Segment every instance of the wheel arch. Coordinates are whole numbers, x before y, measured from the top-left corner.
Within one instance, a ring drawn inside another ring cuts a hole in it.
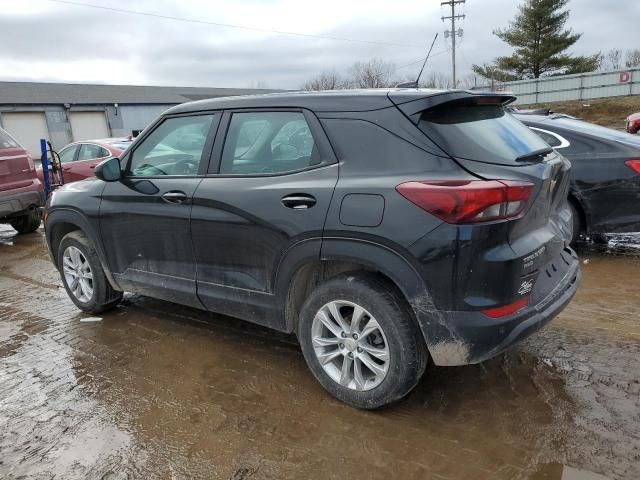
[[[104,250],[97,234],[88,219],[80,213],[71,209],[57,209],[46,213],[45,233],[50,255],[54,264],[57,269],[57,252],[61,241],[64,236],[74,231],[80,231],[86,235],[94,245],[107,279],[113,288],[117,290],[122,290],[114,278],[109,267]]]
[[[580,223],[583,230],[586,235],[591,231],[589,218],[588,217],[584,202],[581,198],[580,194],[572,190],[569,192],[568,199],[571,205],[575,208],[579,215],[580,219]]]
[[[289,253],[278,269],[276,283],[276,295],[284,313],[287,331],[296,332],[298,317],[303,303],[317,285],[341,273],[360,271],[375,274],[392,288],[406,301],[412,312],[425,341],[429,345],[429,326],[433,320],[433,304],[425,284],[415,267],[403,256],[386,246],[362,239],[339,238],[321,240],[321,255],[317,256],[317,250],[309,245],[305,248],[308,254],[304,255],[301,250]]]

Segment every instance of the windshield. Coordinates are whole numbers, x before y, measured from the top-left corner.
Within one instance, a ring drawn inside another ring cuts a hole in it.
[[[507,165],[520,165],[515,159],[549,147],[537,135],[510,114],[505,112],[501,105],[480,105],[467,100],[459,102],[449,102],[425,111],[419,123],[419,128],[448,153],[455,157]]]

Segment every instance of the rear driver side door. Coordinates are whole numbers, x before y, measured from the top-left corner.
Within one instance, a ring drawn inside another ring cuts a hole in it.
[[[300,109],[271,111],[267,110],[225,112],[216,140],[210,172],[199,185],[194,196],[191,229],[198,274],[198,295],[203,304],[210,310],[231,315],[278,329],[284,329],[284,316],[282,312],[282,294],[286,291],[291,274],[304,260],[319,259],[324,224],[338,176],[338,165],[318,120],[311,112]]]

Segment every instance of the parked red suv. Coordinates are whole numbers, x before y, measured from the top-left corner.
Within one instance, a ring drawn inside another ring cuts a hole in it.
[[[40,209],[44,204],[45,197],[43,183],[38,179],[33,161],[29,153],[23,148],[18,143],[9,133],[0,128],[0,223],[8,223],[21,234],[34,232],[39,226],[41,221],[41,213]]]

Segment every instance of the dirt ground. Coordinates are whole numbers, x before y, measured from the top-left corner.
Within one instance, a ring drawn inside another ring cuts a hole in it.
[[[231,319],[132,295],[115,311],[97,318],[79,313],[68,299],[45,250],[42,233],[17,237],[9,227],[0,226],[0,479],[181,479],[185,478],[242,479],[550,479],[640,479],[640,300],[638,289],[640,266],[640,237],[615,237],[606,248],[580,250],[584,280],[574,301],[553,323],[509,352],[483,364],[465,367],[429,368],[414,394],[395,406],[374,413],[354,410],[329,397],[310,375],[294,339]]]
[[[529,105],[515,105],[519,108],[525,109],[530,108],[550,108],[555,112],[568,114],[593,123],[607,127],[621,130],[625,130],[625,120],[627,116],[633,113],[640,112],[640,95],[633,96],[577,101],[571,101]]]

